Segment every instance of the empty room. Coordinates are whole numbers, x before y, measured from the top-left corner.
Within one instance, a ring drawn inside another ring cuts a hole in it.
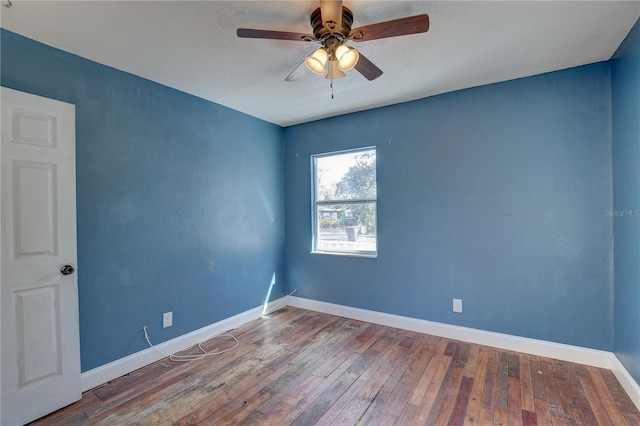
[[[640,1],[62,1],[0,0],[1,171],[1,425],[42,425],[640,425]]]

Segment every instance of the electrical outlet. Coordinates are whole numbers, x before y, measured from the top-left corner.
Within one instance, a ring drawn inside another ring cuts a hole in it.
[[[163,328],[166,328],[172,326],[172,312],[168,312],[163,314]]]
[[[462,299],[453,299],[453,312],[457,313],[461,313],[463,312],[462,307]]]

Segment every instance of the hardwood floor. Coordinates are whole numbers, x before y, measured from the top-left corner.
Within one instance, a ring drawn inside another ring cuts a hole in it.
[[[199,425],[229,424],[268,425],[350,425],[354,424],[397,425],[640,425],[640,414],[609,370],[492,348],[289,307],[232,331],[241,343],[235,350],[190,363],[177,363],[164,359],[85,393],[80,401],[33,423],[37,425]],[[228,338],[216,337],[202,346],[209,351],[221,350],[235,343]]]

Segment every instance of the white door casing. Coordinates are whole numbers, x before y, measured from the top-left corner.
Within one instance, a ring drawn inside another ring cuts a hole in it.
[[[0,155],[1,183],[1,315],[1,424],[9,426],[29,422],[69,404],[81,398],[77,274],[62,275],[61,269],[65,264],[76,268],[75,129],[75,106],[2,87],[1,92],[1,151]]]

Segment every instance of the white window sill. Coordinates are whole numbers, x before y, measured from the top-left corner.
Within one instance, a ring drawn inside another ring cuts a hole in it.
[[[355,253],[338,252],[328,251],[317,251],[313,250],[309,253],[314,254],[329,255],[347,257],[370,258],[377,258],[379,254]]]

